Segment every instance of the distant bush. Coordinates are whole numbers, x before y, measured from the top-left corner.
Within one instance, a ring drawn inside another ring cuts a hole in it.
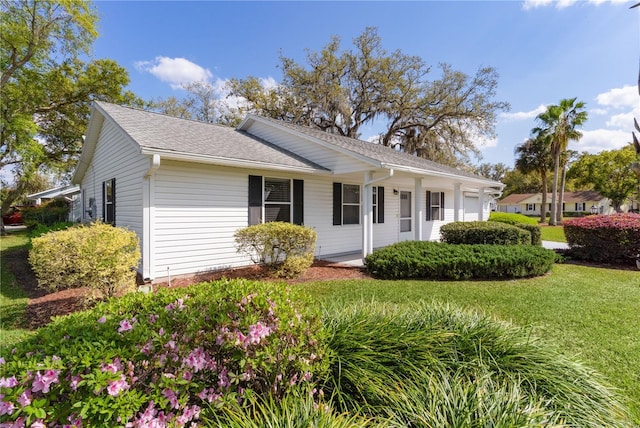
[[[538,219],[517,213],[513,213],[495,212],[496,211],[490,213],[489,221],[495,221],[514,225],[519,224],[530,224],[534,225],[538,224]]]
[[[566,220],[563,223],[564,232],[570,247],[569,255],[579,259],[600,262],[610,262],[632,264],[640,252],[640,214],[630,213],[620,213],[609,215],[596,215]]]
[[[237,246],[237,251],[248,255],[253,262],[265,265],[274,271],[277,276],[284,277],[294,277],[299,275],[311,266],[313,262],[317,233],[312,229],[307,227],[284,222],[268,222],[251,226],[238,230],[234,235]]]
[[[61,222],[59,223],[55,223],[49,226],[42,224],[38,224],[29,229],[28,234],[29,238],[33,239],[34,238],[41,236],[49,232],[65,230],[75,225],[77,223],[67,222]]]
[[[68,203],[64,200],[53,200],[45,204],[35,207],[25,207],[23,211],[23,220],[26,227],[33,227],[39,224],[47,226],[51,226],[56,223],[66,222],[68,219],[69,208]]]
[[[313,382],[326,372],[325,343],[320,319],[300,295],[283,284],[258,283],[242,280],[224,280],[187,288],[163,289],[151,294],[135,293],[100,304],[91,310],[60,318],[17,345],[13,352],[4,352],[0,384],[0,414],[3,422],[14,421],[16,426],[161,427],[191,426],[205,414],[237,407],[253,396],[283,397],[290,390],[299,388],[308,396]]]
[[[536,220],[521,214],[492,212],[489,219],[490,222],[497,222],[512,225],[528,231],[531,235],[531,243],[534,245],[542,245],[541,234],[541,229]]]
[[[555,252],[539,247],[528,245],[476,245],[456,244],[422,241],[407,241],[388,246],[375,251],[366,258],[365,270],[375,277],[386,279],[406,279],[410,278],[425,279],[494,279],[528,277],[542,275],[549,271],[557,258]]]
[[[488,222],[482,221],[460,222],[453,222],[443,225],[440,229],[442,241],[451,244],[482,244],[505,245],[531,244],[531,233],[518,227],[498,222]]]
[[[51,232],[31,240],[32,247],[29,254],[29,261],[36,275],[39,287],[52,291],[70,288],[87,287],[94,291],[97,297],[104,298],[135,289],[136,268],[141,255],[136,234],[132,231],[97,222],[64,230]]]

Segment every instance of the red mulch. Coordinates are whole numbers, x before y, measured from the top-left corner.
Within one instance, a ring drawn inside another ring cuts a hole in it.
[[[7,267],[14,275],[18,284],[20,284],[29,296],[28,306],[25,315],[25,328],[35,329],[49,323],[52,316],[63,315],[85,309],[87,289],[71,289],[50,293],[37,287],[37,280],[27,261],[28,250],[21,249],[6,253]],[[286,281],[292,284],[320,280],[360,279],[369,277],[362,268],[354,267],[342,264],[317,261],[303,275],[295,279]],[[231,279],[236,278],[244,278],[258,280],[278,280],[268,276],[267,272],[256,265],[243,268],[216,271],[198,275],[188,278],[174,278],[171,282],[171,287],[180,287],[224,277]],[[169,286],[165,283],[153,285],[157,288]]]

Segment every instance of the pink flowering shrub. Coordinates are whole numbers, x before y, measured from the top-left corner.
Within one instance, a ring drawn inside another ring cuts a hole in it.
[[[570,254],[576,258],[601,262],[634,263],[635,258],[640,254],[640,214],[630,213],[620,213],[609,215],[597,215],[567,220],[563,222],[564,232],[571,250]]]
[[[133,294],[101,304],[91,310],[60,318],[11,350],[3,349],[0,361],[0,426],[115,426],[138,427],[186,426],[224,408],[241,406],[248,399],[257,395],[279,398],[292,390],[312,391],[316,379],[326,373],[328,361],[319,317],[307,310],[302,298],[294,294],[283,284],[270,284],[239,280],[223,280],[182,289],[160,291],[154,294]]]

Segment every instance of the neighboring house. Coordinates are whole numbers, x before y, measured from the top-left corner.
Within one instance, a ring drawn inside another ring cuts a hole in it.
[[[600,214],[608,214],[613,212],[608,199],[603,197],[594,191],[579,191],[577,192],[564,192],[563,199],[563,213],[570,213],[591,214],[593,208]],[[532,216],[539,215],[542,201],[542,193],[530,193],[528,194],[512,194],[498,201],[498,212],[519,213]],[[550,192],[547,196],[547,214],[551,209],[551,204],[552,196]]]
[[[234,232],[251,224],[277,220],[303,224],[317,231],[316,257],[359,251],[364,257],[376,248],[404,240],[438,240],[440,225],[456,220],[487,220],[489,213],[489,200],[501,192],[503,184],[378,145],[254,115],[248,115],[236,129],[178,118],[97,101],[93,106],[82,154],[72,181],[81,186],[84,220],[99,219],[118,226],[128,227],[138,234],[142,251],[140,272],[145,279],[158,280],[169,275],[189,274],[250,264],[250,260],[236,251]]]
[[[40,192],[28,195],[27,194],[27,199],[31,200],[36,205],[40,205],[45,201],[56,199],[64,199],[69,205],[69,213],[68,220],[72,222],[78,222],[82,220],[82,206],[80,196],[80,185],[70,185],[50,189]]]

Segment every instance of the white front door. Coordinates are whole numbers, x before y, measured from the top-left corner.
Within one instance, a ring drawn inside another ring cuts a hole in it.
[[[400,191],[400,205],[399,228],[399,241],[412,240],[414,239],[413,226],[412,193],[410,191]]]

